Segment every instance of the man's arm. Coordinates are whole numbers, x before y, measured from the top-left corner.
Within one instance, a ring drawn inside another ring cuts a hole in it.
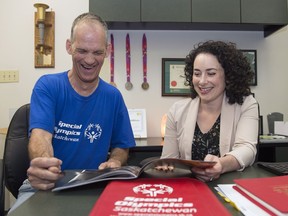
[[[52,139],[52,134],[44,130],[40,129],[33,129],[31,135],[29,142],[28,148],[29,154],[31,160],[37,157],[53,157],[54,153],[53,154]]]
[[[99,169],[110,168],[120,167],[126,164],[128,158],[129,150],[128,148],[124,149],[120,148],[113,148],[111,151],[111,153],[108,161],[101,164],[100,163]]]
[[[110,159],[109,157],[108,163],[111,160],[115,160],[120,161],[121,165],[121,166],[126,164],[127,162],[129,151],[129,149],[128,148],[124,149],[120,148],[115,148],[111,150]]]
[[[33,129],[31,135],[29,142],[28,148],[30,159],[31,159],[30,166],[27,171],[27,175],[30,182],[31,186],[37,189],[43,190],[47,190],[54,187],[56,181],[62,176],[61,171],[61,167],[62,161],[58,159],[53,157],[52,134],[44,130],[40,129]]]

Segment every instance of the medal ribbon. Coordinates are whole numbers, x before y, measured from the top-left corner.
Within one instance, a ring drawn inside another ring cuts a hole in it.
[[[143,63],[143,80],[145,84],[147,81],[147,41],[146,36],[147,35],[143,34],[142,43],[142,47]]]
[[[112,33],[110,36],[111,48],[110,63],[110,82],[113,83],[114,81],[114,37]]]
[[[126,72],[127,82],[130,82],[130,41],[129,34],[127,34],[126,37]]]

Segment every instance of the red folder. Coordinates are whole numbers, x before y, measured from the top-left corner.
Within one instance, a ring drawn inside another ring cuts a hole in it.
[[[240,190],[244,193],[252,199],[256,201],[255,203],[257,204],[257,202],[263,206],[272,212],[277,215],[288,215],[288,176],[278,176],[274,177],[261,178],[239,179],[234,180],[238,189],[236,190]]]
[[[206,184],[196,179],[190,178],[173,178],[169,179],[149,178],[143,178],[139,179],[126,181],[113,181],[109,183],[95,204],[89,215],[92,216],[123,215],[142,215],[140,216],[149,215],[170,215],[177,216],[191,215],[195,216],[199,215],[212,216],[222,215],[220,216],[231,215],[228,211],[212,192]]]

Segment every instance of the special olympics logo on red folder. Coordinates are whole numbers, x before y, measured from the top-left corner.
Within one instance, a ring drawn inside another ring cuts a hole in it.
[[[149,197],[157,197],[157,195],[170,194],[173,192],[173,188],[166,185],[160,184],[142,184],[135,187],[133,187],[133,191],[137,194],[141,194],[145,195]]]

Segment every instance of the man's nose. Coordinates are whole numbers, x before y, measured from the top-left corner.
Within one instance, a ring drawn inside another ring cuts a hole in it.
[[[84,59],[87,64],[93,64],[96,60],[95,56],[92,54],[88,54],[84,57],[86,58]]]

